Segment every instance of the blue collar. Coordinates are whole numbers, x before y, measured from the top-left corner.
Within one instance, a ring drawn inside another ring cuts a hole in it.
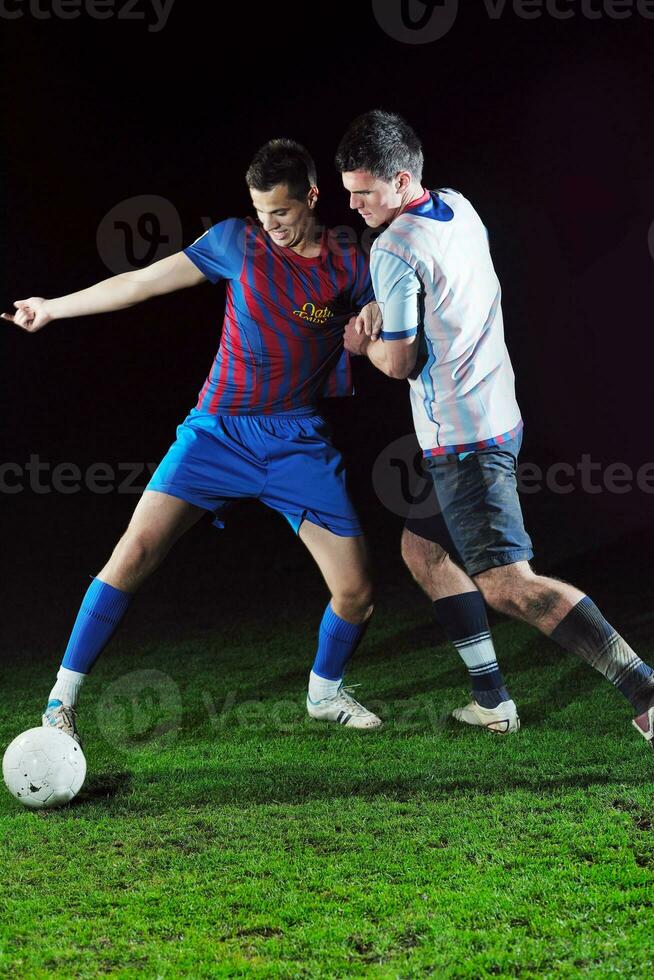
[[[437,192],[430,191],[428,198],[412,207],[402,213],[409,214],[414,214],[418,216],[445,222],[451,221],[454,216],[453,210],[438,196]]]

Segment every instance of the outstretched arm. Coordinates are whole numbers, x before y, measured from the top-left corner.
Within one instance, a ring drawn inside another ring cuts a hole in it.
[[[116,311],[130,307],[153,297],[196,285],[207,280],[205,276],[183,252],[179,252],[142,269],[123,273],[100,282],[83,290],[53,299],[34,297],[14,302],[17,311],[13,314],[3,313],[0,317],[15,324],[28,332],[36,332],[52,320]]]

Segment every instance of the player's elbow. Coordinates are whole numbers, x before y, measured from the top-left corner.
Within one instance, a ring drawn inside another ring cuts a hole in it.
[[[138,271],[119,274],[104,282],[112,303],[112,309],[122,309],[131,307],[150,299],[155,293],[152,282],[138,278]]]
[[[389,366],[386,372],[388,376],[394,379],[403,380],[408,378],[412,370],[412,365],[404,364],[394,364]]]
[[[414,368],[416,360],[415,351],[411,348],[406,348],[401,351],[394,352],[394,356],[389,359],[386,368],[387,375],[392,378],[402,380],[407,379],[411,374]]]

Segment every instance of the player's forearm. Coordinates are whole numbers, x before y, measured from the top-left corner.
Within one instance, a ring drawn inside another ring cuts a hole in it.
[[[376,341],[368,341],[365,353],[373,365],[389,377],[397,378],[404,376],[396,373],[392,362],[390,356],[389,344],[378,338]]]
[[[85,289],[60,297],[46,300],[47,310],[53,319],[59,319],[91,315],[99,313],[116,311],[130,307],[149,297],[145,283],[132,280],[126,276],[117,275]]]
[[[389,368],[387,346],[380,338],[372,339],[368,336],[362,333],[357,333],[351,328],[351,323],[346,330],[346,348],[352,356],[363,356],[368,358],[376,368],[387,374],[389,373]]]
[[[415,367],[417,352],[417,346],[415,339],[408,341],[401,339],[386,342],[380,338],[368,341],[363,351],[374,366],[392,379],[406,380],[411,375]]]

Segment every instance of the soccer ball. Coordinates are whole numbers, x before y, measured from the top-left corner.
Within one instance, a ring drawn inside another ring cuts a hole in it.
[[[5,783],[11,794],[23,804],[31,808],[48,808],[64,805],[74,798],[82,787],[86,774],[86,760],[78,742],[62,730],[55,728],[36,727],[26,731],[16,737],[7,748],[3,760],[3,775]]]

